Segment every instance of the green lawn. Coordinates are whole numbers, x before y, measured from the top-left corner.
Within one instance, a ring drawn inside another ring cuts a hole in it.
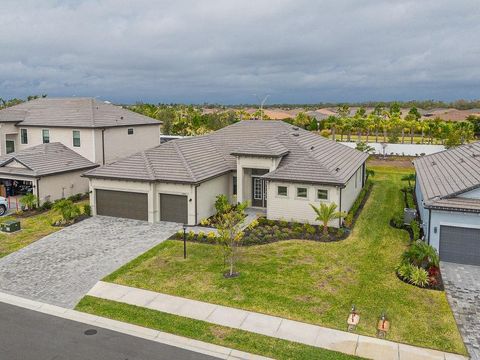
[[[22,218],[11,215],[0,218],[0,223],[1,223],[11,220],[19,220],[21,224],[21,231],[9,234],[9,233],[0,232],[0,258],[1,258],[26,246],[48,235],[61,229],[61,227],[56,227],[51,225],[52,220],[59,215],[55,211],[51,210],[35,215]],[[77,203],[81,206],[85,204],[89,201],[82,201]]]
[[[295,240],[242,248],[238,269],[242,274],[236,279],[223,279],[223,258],[217,246],[188,243],[188,260],[182,259],[182,243],[177,241],[164,242],[107,277],[106,281],[259,312],[344,330],[351,305],[355,304],[361,316],[358,333],[374,336],[377,319],[384,310],[391,321],[391,329],[387,339],[411,344],[464,354],[466,352],[444,292],[421,289],[404,283],[397,278],[394,270],[409,240],[407,232],[389,227],[389,221],[393,213],[402,208],[400,177],[410,169],[396,169],[387,166],[376,168],[375,185],[368,201],[356,223],[353,233],[346,240],[334,243],[324,243]]]
[[[239,350],[279,359],[294,359],[351,360],[360,358],[305,345],[234,329],[205,322],[120,303],[87,296],[77,306],[77,310],[110,318],[183,336]]]

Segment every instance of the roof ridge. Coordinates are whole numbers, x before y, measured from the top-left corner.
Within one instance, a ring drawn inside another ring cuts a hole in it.
[[[228,162],[227,155],[224,151],[219,150],[218,148],[212,140],[212,136],[209,136],[212,134],[208,134],[204,137],[206,137],[208,141],[215,149],[221,156],[225,162],[225,165],[228,166]]]
[[[141,154],[143,158],[146,165],[146,168],[152,180],[155,180],[155,174],[149,158],[148,157],[146,153],[146,151],[142,151]]]
[[[178,145],[177,141],[172,141],[172,143],[176,152],[178,153],[183,164],[187,170],[191,177],[194,181],[198,181],[197,180],[187,162],[179,146]]]
[[[316,163],[320,165],[334,178],[338,181],[341,182],[342,178],[341,180],[338,176],[338,173],[334,172],[333,172],[321,162],[319,160],[312,156],[311,151],[311,149],[308,149],[298,141],[298,139],[293,136],[291,136],[293,141],[305,152],[305,156],[300,159],[300,160],[304,158],[304,157],[308,157]],[[309,131],[302,129],[301,129],[303,132],[309,135],[315,135],[310,133]],[[322,140],[324,139],[319,139]]]

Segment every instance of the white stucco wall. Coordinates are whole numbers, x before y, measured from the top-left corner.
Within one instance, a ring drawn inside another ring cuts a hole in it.
[[[342,190],[342,200],[341,198],[342,203],[341,210],[345,212],[348,212],[358,196],[363,187],[363,178],[362,180],[363,173],[363,169],[361,166],[349,180],[346,185]]]
[[[321,224],[315,220],[315,213],[311,207],[310,203],[318,207],[321,201],[316,199],[317,189],[325,189],[329,191],[329,199],[322,202],[326,203],[335,202],[338,206],[339,202],[339,188],[331,186],[304,184],[297,184],[284,182],[270,181],[268,183],[267,212],[267,218],[274,220],[283,220],[314,224]],[[304,187],[308,189],[308,193],[306,199],[296,197],[296,187]],[[277,186],[286,186],[288,190],[288,194],[286,197],[277,195]],[[328,225],[334,227],[339,227],[339,220],[334,220]]]
[[[425,235],[425,237],[428,237],[428,230],[429,214],[429,210],[424,207],[423,202],[424,200],[423,195],[420,188],[419,181],[416,181],[415,189],[415,193],[418,207],[419,211],[419,215],[421,220],[421,226]]]
[[[19,142],[17,139],[17,133],[19,133],[19,129],[15,127],[16,126],[12,123],[0,123],[0,155],[5,155],[6,153],[6,140],[13,140],[15,143],[15,150],[19,149],[18,148]]]
[[[237,198],[238,202],[248,201],[251,204],[251,169],[265,169],[270,172],[276,169],[281,159],[282,158],[266,157],[240,156],[237,156],[237,183],[238,191]]]
[[[186,184],[164,183],[159,182],[154,184],[154,190],[155,192],[153,208],[155,222],[160,221],[160,193],[163,193],[175,195],[182,195],[187,196],[188,216],[188,225],[195,225],[195,186]]]
[[[39,197],[40,203],[47,201],[54,201],[58,199],[64,198],[81,193],[85,193],[89,191],[89,180],[80,176],[86,171],[81,169],[81,171],[71,172],[55,175],[46,176],[39,179],[38,183],[39,191]]]
[[[221,194],[224,194],[230,197],[231,191],[231,187],[230,187],[232,175],[229,173],[202,183],[197,189],[197,202],[198,222],[215,214],[215,208],[214,204],[217,196]]]

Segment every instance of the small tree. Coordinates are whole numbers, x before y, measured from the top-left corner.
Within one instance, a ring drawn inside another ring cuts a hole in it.
[[[366,179],[368,182],[368,179],[372,177],[372,179],[375,175],[375,171],[373,169],[367,168],[366,171]]]
[[[36,208],[38,203],[37,202],[38,200],[36,196],[31,193],[28,193],[20,198],[19,200],[21,204],[22,205],[29,210],[35,209]]]
[[[328,236],[328,223],[332,220],[347,216],[345,212],[336,211],[338,205],[334,203],[327,204],[321,203],[319,207],[314,206],[316,205],[310,204],[310,205],[315,212],[317,216],[314,220],[322,222],[323,226],[323,235]]]
[[[235,265],[238,253],[238,248],[243,237],[242,225],[243,225],[245,217],[245,209],[248,203],[244,202],[245,203],[238,204],[235,208],[228,212],[222,214],[217,227],[218,231],[218,236],[217,238],[220,245],[222,245],[225,257],[229,259],[229,268],[228,277],[233,277],[235,273]]]
[[[62,218],[65,222],[69,222],[70,221],[79,215],[81,211],[80,210],[79,206],[75,204],[70,200],[66,199],[62,199],[54,203],[53,208],[55,210],[59,212]]]

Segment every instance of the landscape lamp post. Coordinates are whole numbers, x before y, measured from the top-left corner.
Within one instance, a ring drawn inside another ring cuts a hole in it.
[[[186,259],[186,231],[187,227],[185,223],[183,226],[183,235],[184,251],[184,259]]]

